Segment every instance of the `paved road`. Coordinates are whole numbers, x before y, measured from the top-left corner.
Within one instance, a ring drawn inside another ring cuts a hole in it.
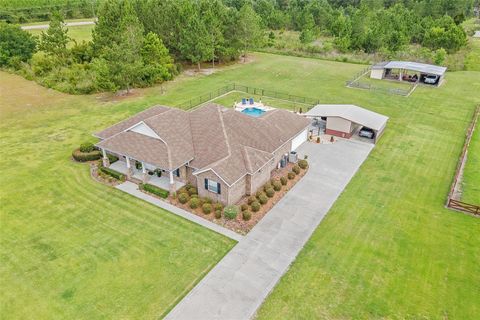
[[[234,240],[239,241],[243,239],[243,236],[235,232],[209,221],[189,212],[168,203],[164,201],[158,199],[145,193],[140,191],[135,183],[127,181],[115,187],[116,188],[159,207],[160,207],[181,217],[198,224],[213,231],[221,234],[225,236]]]
[[[307,174],[237,245],[218,263],[165,318],[171,320],[211,320],[218,319],[241,320],[250,319],[288,268],[327,212],[371,151],[374,145],[353,141],[342,140],[333,144],[319,145],[305,142],[298,150],[300,155],[308,154],[311,166]]]
[[[75,26],[92,25],[96,23],[93,21],[78,21],[76,22],[68,22],[64,25],[68,27]],[[47,24],[43,24],[45,25],[37,25],[21,26],[21,29],[25,30],[44,29],[48,29],[49,25]]]

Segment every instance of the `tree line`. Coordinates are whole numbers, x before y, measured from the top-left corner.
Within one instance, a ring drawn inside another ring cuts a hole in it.
[[[336,50],[343,52],[397,52],[410,45],[420,45],[437,51],[437,56],[445,56],[446,52],[454,53],[466,44],[466,34],[459,24],[472,14],[475,0],[239,0],[166,0],[161,1],[133,0],[101,0],[98,9],[98,18],[90,42],[77,43],[69,38],[63,23],[64,15],[59,12],[52,15],[49,29],[36,39],[13,25],[2,23],[0,27],[0,66],[12,68],[46,86],[70,93],[89,93],[99,91],[113,91],[153,85],[173,78],[179,71],[179,62],[189,62],[200,68],[201,63],[208,62],[212,64],[238,59],[254,48],[272,45],[275,35],[267,30],[299,30],[301,42],[310,43],[320,36],[332,37]]]

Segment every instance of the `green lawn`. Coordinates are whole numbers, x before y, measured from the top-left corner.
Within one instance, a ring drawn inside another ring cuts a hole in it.
[[[0,147],[5,151],[0,160],[0,197],[1,209],[0,254],[1,258],[0,273],[2,288],[0,296],[0,318],[5,319],[81,319],[157,318],[167,311],[214,266],[233,245],[233,241],[116,190],[93,181],[87,165],[70,161],[70,151],[82,141],[93,140],[92,132],[113,123],[147,106],[133,101],[126,103],[98,103],[94,97],[80,97],[63,95],[40,87],[17,76],[1,73],[0,79],[1,97]]]
[[[81,26],[69,26],[67,27],[68,31],[68,35],[74,40],[80,43],[83,41],[90,41],[92,38],[92,31],[94,27],[94,25],[83,25]],[[35,29],[31,29],[29,30],[25,30],[36,36],[40,36],[42,32],[47,30]],[[27,25],[49,24],[48,20],[47,22],[36,23],[26,24]],[[91,20],[89,19],[81,20],[80,18],[81,21]],[[74,21],[76,20],[71,20]]]
[[[182,76],[164,86],[165,94],[158,88],[136,90],[137,97],[115,102],[102,102],[107,98],[59,95],[27,82],[30,87],[17,85],[26,82],[17,77],[2,75],[2,93],[15,91],[20,95],[1,94],[2,115],[0,145],[8,156],[0,158],[2,181],[0,188],[2,198],[1,267],[3,312],[13,318],[52,318],[131,318],[160,316],[231,247],[232,242],[90,180],[86,166],[69,162],[69,151],[82,141],[94,140],[89,134],[153,104],[175,105],[233,82],[320,99],[321,103],[353,103],[387,115],[390,119],[384,136],[312,237],[291,268],[259,311],[259,319],[356,319],[375,318],[474,319],[480,312],[477,298],[480,293],[480,220],[443,208],[474,106],[480,102],[480,72],[448,72],[445,84],[439,88],[419,88],[409,98],[347,88],[344,83],[366,66],[327,61],[261,54],[254,54],[252,63],[233,65],[209,76]],[[221,102],[230,105],[233,97],[225,97]],[[43,92],[43,99],[36,90]]]
[[[462,186],[462,201],[469,203],[474,204],[480,205],[480,134],[479,123],[477,123],[477,126],[472,136],[468,151],[467,157],[467,161],[464,168]]]

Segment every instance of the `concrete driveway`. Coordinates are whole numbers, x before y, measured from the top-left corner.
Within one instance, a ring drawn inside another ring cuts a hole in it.
[[[310,170],[266,216],[218,263],[166,317],[166,319],[204,320],[223,319],[250,319],[288,268],[325,215],[373,148],[373,145],[355,141],[341,140],[333,144],[323,144],[305,143],[297,150],[302,158],[305,153],[309,156]]]

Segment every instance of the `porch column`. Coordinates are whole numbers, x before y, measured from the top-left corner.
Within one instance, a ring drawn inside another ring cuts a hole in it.
[[[175,193],[175,184],[173,176],[173,172],[171,171],[169,172],[170,184],[170,191],[172,194]]]
[[[399,81],[403,81],[403,69],[400,69],[399,76]]]
[[[142,162],[141,161],[142,167],[143,179],[142,179],[144,184],[145,183],[148,181],[148,176],[146,168],[144,163]]]
[[[127,174],[126,174],[128,179],[130,179],[133,175],[133,171],[131,167],[131,163],[129,158],[128,156],[124,157],[126,158]]]
[[[109,160],[106,153],[105,149],[102,149],[102,153],[103,157],[102,159],[103,165],[104,167],[108,167],[110,164]]]

